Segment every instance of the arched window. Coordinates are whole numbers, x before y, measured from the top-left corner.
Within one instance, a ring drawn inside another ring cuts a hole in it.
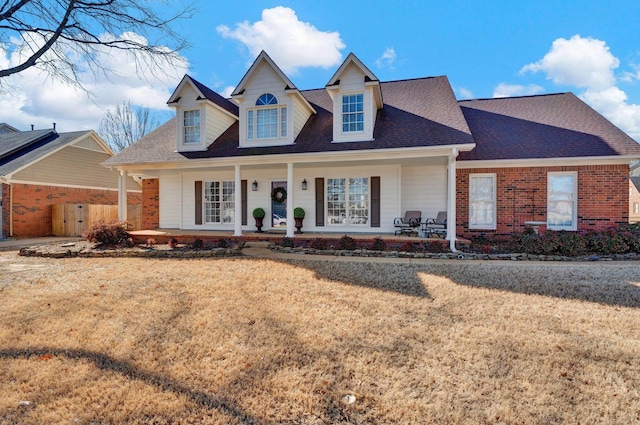
[[[247,138],[251,140],[254,136],[258,139],[285,138],[287,134],[287,107],[284,105],[278,107],[278,101],[276,97],[269,93],[265,93],[258,98],[255,104],[255,108],[247,110]]]
[[[258,98],[256,102],[256,106],[275,105],[278,103],[277,98],[273,95],[269,93],[265,93]]]

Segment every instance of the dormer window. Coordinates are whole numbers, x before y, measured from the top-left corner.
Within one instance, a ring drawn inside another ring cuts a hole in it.
[[[364,96],[362,92],[357,94],[342,95],[342,131],[345,133],[356,132],[360,132],[364,131]]]
[[[269,93],[264,93],[257,100],[254,108],[247,110],[247,139],[266,139],[283,138],[287,136],[287,106],[279,106],[277,98],[273,95]]]
[[[196,144],[200,143],[200,110],[199,109],[195,110],[187,110],[183,112],[184,144]]]

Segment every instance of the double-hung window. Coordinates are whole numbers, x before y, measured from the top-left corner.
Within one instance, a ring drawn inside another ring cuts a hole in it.
[[[469,229],[496,229],[496,174],[471,174],[469,182]]]
[[[357,94],[342,95],[342,129],[343,133],[360,132],[364,131],[364,96],[362,92]]]
[[[331,178],[327,179],[327,218],[328,224],[339,225],[368,225],[370,215],[369,204],[369,178],[365,177],[359,177],[357,178]]]
[[[235,182],[231,181],[211,181],[205,182],[204,191],[204,215],[206,223],[230,224],[234,222],[235,212]]]
[[[247,110],[247,140],[258,139],[268,139],[283,138],[287,136],[287,106],[279,105],[277,98],[271,94],[267,93],[260,96],[257,100],[254,108]]]
[[[551,230],[577,230],[577,172],[549,172],[548,177],[547,200],[547,228]]]
[[[200,143],[200,110],[187,110],[183,112],[183,125],[184,143],[187,144]]]

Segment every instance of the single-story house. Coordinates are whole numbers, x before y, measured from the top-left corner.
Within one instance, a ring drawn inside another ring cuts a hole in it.
[[[99,164],[112,157],[114,153],[104,141],[93,131],[82,131],[58,133],[55,129],[20,131],[5,124],[0,132],[0,177],[2,206],[0,216],[2,233],[0,237],[25,237],[52,235],[52,204],[103,204],[114,205],[119,204],[119,196],[128,197],[130,203],[140,204],[141,192],[140,183],[129,176],[107,169]]]
[[[547,229],[575,231],[604,228],[629,221],[629,190],[621,183],[629,178],[629,161],[640,159],[640,145],[571,93],[524,97],[457,101],[446,76],[382,82],[354,54],[350,54],[323,88],[300,91],[265,52],[261,53],[240,81],[228,100],[189,76],[184,77],[168,101],[177,116],[103,164],[143,179],[143,227],[190,230],[230,230],[237,236],[256,230],[250,212],[259,206],[267,211],[266,229],[284,226],[288,237],[294,237],[293,209],[301,206],[306,212],[303,229],[308,232],[357,233],[394,233],[394,219],[411,210],[421,211],[423,221],[446,210],[449,238],[453,250],[456,237],[500,237],[525,229],[527,223],[544,224]]]

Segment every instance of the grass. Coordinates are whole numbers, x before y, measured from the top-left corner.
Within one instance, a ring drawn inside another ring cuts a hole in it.
[[[276,424],[406,424],[428,423],[467,424],[640,423],[640,271],[636,263],[582,264],[523,264],[480,262],[435,262],[412,265],[353,261],[277,261],[250,259],[193,260],[105,259],[45,259],[16,257],[15,253],[1,253],[0,268],[0,424],[78,423],[83,424],[133,423]]]

